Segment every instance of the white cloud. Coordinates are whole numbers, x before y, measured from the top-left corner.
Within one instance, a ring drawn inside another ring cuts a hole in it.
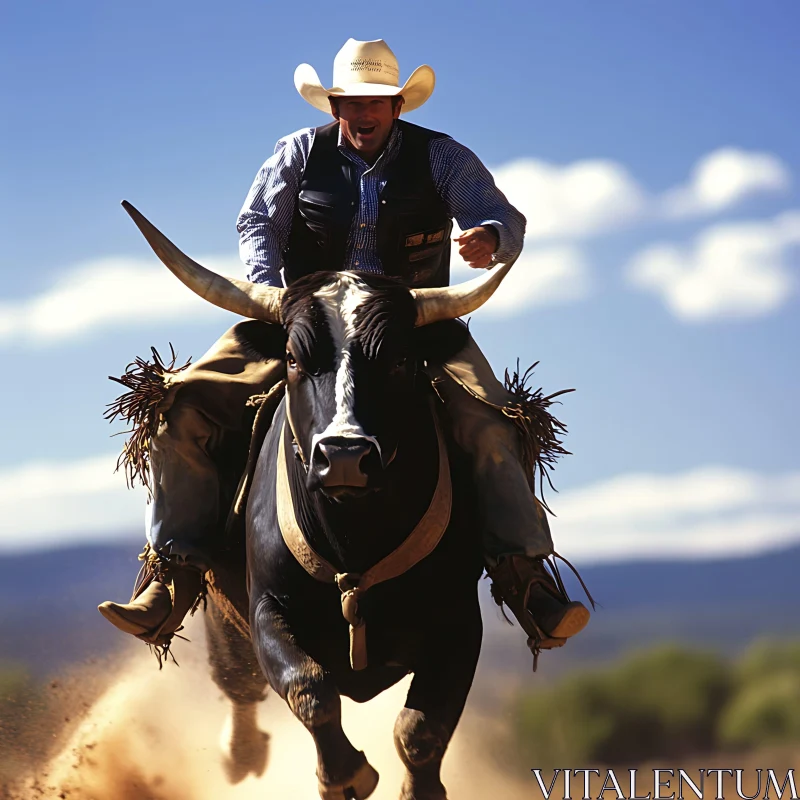
[[[481,319],[502,319],[517,315],[534,306],[568,303],[583,299],[588,295],[590,288],[590,278],[589,269],[580,251],[572,246],[526,249],[515,264],[494,295],[474,316]],[[452,280],[455,283],[475,278],[478,272],[470,268],[460,259],[454,257]]]
[[[106,542],[129,536],[135,531],[144,532],[145,492],[140,489],[128,490],[123,475],[114,472],[117,453],[75,460],[38,462],[0,470],[0,552],[10,552],[91,541]]]
[[[570,558],[599,561],[646,557],[721,556],[754,553],[780,546],[800,542],[800,472],[770,475],[723,467],[705,467],[673,475],[627,474],[580,489],[549,496],[548,503],[558,517],[551,522],[557,550]]]
[[[499,187],[528,219],[527,237],[532,240],[575,238],[602,233],[645,220],[666,220],[680,217],[699,216],[722,212],[757,194],[784,192],[790,187],[791,179],[788,167],[772,154],[746,151],[734,148],[722,148],[706,155],[697,162],[687,183],[674,187],[659,195],[647,192],[622,164],[609,160],[584,160],[561,166],[534,159],[523,159],[499,166],[493,173]]]
[[[669,190],[661,199],[662,212],[668,217],[683,217],[720,211],[730,207],[750,195],[761,193],[778,193],[787,191],[791,183],[789,170],[778,158],[769,153],[749,152],[734,148],[724,148],[713,152],[701,159],[695,166],[688,184]]]
[[[68,270],[44,293],[13,302],[0,303],[0,345],[22,340],[34,344],[44,344],[78,337],[96,330],[150,322],[161,319],[177,320],[204,319],[212,312],[212,306],[198,297],[153,259],[108,258],[94,260]],[[244,269],[236,258],[212,258],[200,262],[219,272],[237,275]]]
[[[0,303],[0,346],[21,342],[34,346],[68,341],[102,330],[168,320],[175,323],[208,319],[213,314],[223,314],[198,297],[153,259],[110,258],[92,261],[67,271],[45,293],[15,302]],[[584,298],[588,292],[589,270],[579,250],[568,245],[543,249],[527,249],[482,315],[488,317],[502,317],[520,312],[529,306],[568,302]],[[209,257],[199,261],[206,266],[223,274],[239,276],[244,269],[236,257],[228,259]],[[456,256],[453,260],[453,282],[474,278],[477,274]]]
[[[605,230],[633,220],[642,215],[648,202],[644,192],[621,164],[605,160],[586,160],[560,166],[533,159],[523,159],[502,166],[494,171],[497,184],[511,202],[527,217],[527,237],[535,239],[581,236]]]
[[[636,254],[627,267],[628,282],[637,287],[658,294],[673,314],[686,321],[703,321],[720,318],[744,318],[760,316],[775,310],[785,303],[796,287],[796,277],[790,272],[788,250],[800,243],[800,209],[786,212],[767,222],[748,222],[716,225],[701,232],[691,247],[682,247],[669,243],[656,244]]]
[[[598,234],[643,221],[718,213],[757,193],[786,191],[790,184],[789,169],[774,155],[726,148],[708,154],[695,165],[690,181],[658,196],[648,193],[621,163],[598,159],[578,161],[561,166],[534,159],[520,159],[494,169],[496,181],[512,203],[524,213],[528,221],[526,239],[529,248],[485,314],[499,316],[520,310],[530,304],[561,303],[583,299],[588,294],[588,267],[579,251],[565,246],[530,251],[530,246],[547,241],[568,240]],[[213,311],[152,258],[142,259],[112,257],[93,260],[63,271],[60,277],[43,293],[19,300],[0,302],[0,347],[16,341],[34,345],[65,341],[101,330],[161,320],[180,321],[207,319]],[[788,291],[781,267],[765,268],[755,282],[751,307],[772,309]],[[649,271],[659,285],[675,276],[674,249],[654,251]],[[242,275],[244,269],[237,258],[211,258],[199,260],[221,274]],[[739,285],[729,294],[748,293],[753,270],[745,265]],[[691,302],[682,299],[675,307],[692,317]],[[757,255],[758,244],[750,248],[762,265],[770,259]],[[695,317],[704,315],[703,300]]]
[[[754,553],[800,541],[800,472],[769,474],[718,466],[706,466],[675,474],[625,474],[570,491],[547,494],[548,503],[558,517],[550,519],[557,551],[580,562],[620,560],[645,557],[721,556]],[[123,476],[114,472],[116,453],[73,461],[38,463],[0,470],[0,552],[14,552],[68,544],[109,542],[144,535],[145,495],[143,489],[127,490]]]

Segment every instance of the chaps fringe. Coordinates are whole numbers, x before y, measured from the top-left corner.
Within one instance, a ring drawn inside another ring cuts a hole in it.
[[[152,439],[156,435],[160,421],[159,407],[168,394],[167,377],[180,373],[190,365],[191,357],[182,366],[176,367],[177,356],[174,349],[170,343],[170,362],[166,362],[154,347],[151,348],[153,362],[138,357],[126,367],[125,373],[121,377],[107,376],[111,380],[129,389],[106,407],[104,417],[109,423],[121,419],[133,427],[116,435],[130,434],[117,463],[117,471],[123,468],[129,488],[139,481],[151,494],[150,475],[150,451]]]
[[[502,409],[504,414],[513,420],[519,431],[523,449],[523,464],[532,492],[538,496],[544,508],[552,514],[543,497],[543,485],[545,477],[550,488],[557,492],[551,480],[550,474],[560,456],[572,454],[563,447],[563,438],[567,432],[567,427],[550,413],[549,408],[557,397],[576,390],[566,389],[544,397],[541,389],[532,390],[528,385],[538,361],[521,374],[518,360],[516,368],[511,374],[506,368],[504,379],[505,388],[515,397],[517,404]],[[538,472],[539,491],[536,493],[536,480]]]

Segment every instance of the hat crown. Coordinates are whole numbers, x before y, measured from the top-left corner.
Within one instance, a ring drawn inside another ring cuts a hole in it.
[[[360,41],[350,38],[334,58],[333,78],[334,84],[330,89],[323,86],[315,69],[309,64],[300,64],[295,71],[294,80],[297,90],[304,99],[320,111],[330,113],[330,97],[378,96],[387,97],[402,95],[404,100],[402,112],[412,111],[424,104],[432,94],[435,84],[435,74],[429,66],[423,65],[414,70],[401,87],[399,80],[399,69],[396,57],[384,40]]]
[[[341,87],[361,83],[368,83],[399,87],[399,65],[393,52],[383,39],[371,41],[359,41],[350,38],[334,58],[333,75],[334,87]]]

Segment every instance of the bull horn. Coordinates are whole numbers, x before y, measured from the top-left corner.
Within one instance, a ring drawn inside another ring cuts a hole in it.
[[[454,286],[438,288],[424,288],[412,290],[417,312],[415,326],[419,327],[440,321],[455,319],[477,310],[491,297],[513,265],[514,259],[492,270],[488,274]]]
[[[278,324],[282,324],[281,305],[284,289],[259,285],[249,282],[221,276],[195,262],[183,253],[139,212],[136,208],[126,201],[122,201],[122,206],[131,217],[148,242],[155,253],[170,271],[189,288],[201,297],[214,305],[242,316]]]

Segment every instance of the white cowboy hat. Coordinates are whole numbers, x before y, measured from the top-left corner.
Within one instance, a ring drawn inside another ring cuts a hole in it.
[[[431,67],[424,65],[417,68],[401,88],[399,84],[399,67],[396,57],[384,40],[358,41],[350,38],[334,58],[333,75],[334,86],[328,89],[324,88],[314,68],[306,63],[297,67],[294,77],[295,86],[302,97],[314,107],[326,113],[330,113],[329,96],[393,96],[402,95],[404,99],[403,111],[408,112],[420,107],[432,94],[435,83],[435,74]]]

